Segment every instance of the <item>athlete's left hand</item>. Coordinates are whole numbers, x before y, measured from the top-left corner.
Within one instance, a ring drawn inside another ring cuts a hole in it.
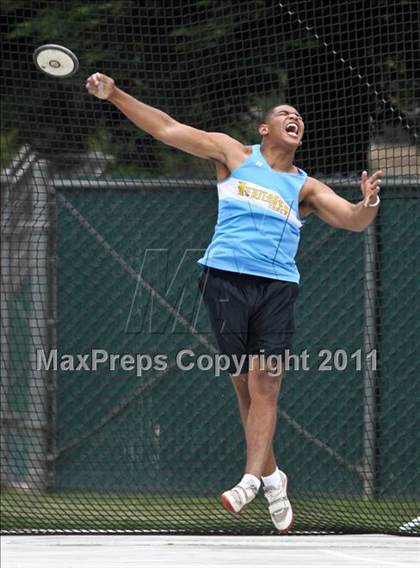
[[[368,177],[368,171],[362,171],[361,182],[361,189],[364,199],[363,204],[365,208],[377,200],[377,196],[380,190],[381,176],[383,172],[381,170],[377,170],[372,176]]]

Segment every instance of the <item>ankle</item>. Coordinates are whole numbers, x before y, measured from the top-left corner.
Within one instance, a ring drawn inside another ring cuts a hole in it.
[[[242,485],[253,486],[256,488],[257,493],[261,485],[261,480],[257,477],[254,475],[249,473],[245,473],[239,483],[240,484]]]
[[[273,473],[267,476],[262,476],[262,481],[264,485],[264,487],[268,488],[277,489],[281,487],[283,482],[280,472],[279,468],[276,466],[276,468]]]

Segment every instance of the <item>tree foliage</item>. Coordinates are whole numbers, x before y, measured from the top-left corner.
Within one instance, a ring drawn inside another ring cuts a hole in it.
[[[379,132],[387,123],[415,124],[420,85],[415,70],[415,51],[419,46],[416,34],[419,12],[415,0],[375,1],[369,10],[361,0],[351,2],[300,0],[285,2],[287,10],[272,0],[188,0],[110,1],[90,0],[3,1],[1,11],[3,96],[2,101],[3,142],[16,145],[25,142],[49,157],[98,149],[114,155],[123,168],[172,174],[184,173],[194,167],[194,161],[162,146],[121,118],[120,113],[109,104],[90,98],[84,88],[85,78],[97,69],[112,75],[120,86],[141,99],[168,112],[180,120],[208,130],[225,131],[247,142],[257,141],[256,127],[260,110],[289,98],[305,113],[308,124],[308,145],[301,158],[309,170],[350,172],[362,168],[373,121]],[[32,63],[32,51],[43,43],[59,43],[78,53],[81,66],[78,75],[63,81],[40,75]],[[330,160],[331,150],[338,145],[343,148],[339,159]],[[411,136],[414,129],[405,128]]]

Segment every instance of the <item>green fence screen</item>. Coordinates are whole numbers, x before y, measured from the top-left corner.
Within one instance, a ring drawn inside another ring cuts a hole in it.
[[[7,530],[31,529],[162,530],[271,532],[270,521],[260,501],[237,522],[220,510],[215,495],[236,480],[244,465],[244,444],[234,394],[225,372],[215,377],[215,369],[203,370],[196,365],[200,355],[212,355],[217,349],[196,287],[200,270],[196,262],[211,237],[217,211],[217,195],[211,183],[176,180],[154,186],[149,180],[113,181],[66,180],[56,183],[54,197],[56,343],[58,368],[55,372],[51,361],[48,389],[51,408],[44,426],[49,458],[34,478],[32,427],[29,421],[6,430],[8,490],[4,497],[4,525]],[[420,396],[416,365],[420,333],[417,296],[418,292],[419,188],[399,186],[388,180],[376,229],[376,297],[369,300],[377,305],[375,393],[373,443],[375,456],[373,482],[366,493],[365,473],[366,385],[366,318],[365,259],[367,235],[335,230],[312,218],[303,230],[299,259],[302,281],[296,312],[295,354],[307,353],[287,372],[279,405],[279,423],[275,446],[281,464],[291,478],[290,490],[297,510],[296,531],[398,531],[417,515],[420,497],[418,466],[420,462],[416,401]],[[35,402],[23,364],[31,350],[20,314],[31,309],[25,305],[25,286],[15,300],[12,330],[14,359],[7,396],[8,411],[19,417],[33,416]],[[92,350],[141,358],[140,368],[124,369],[117,360],[114,370],[103,361],[92,371]],[[77,370],[77,354],[87,354],[87,369]],[[356,189],[340,189],[349,200],[357,197]],[[160,365],[147,360],[160,354],[166,358]],[[185,350],[179,365],[176,357]]]
[[[304,225],[298,260],[303,279],[296,307],[294,351],[281,393],[275,449],[281,466],[288,474],[296,520],[294,532],[382,532],[418,535],[420,520],[419,423],[420,267],[419,39],[420,7],[416,0],[361,1],[321,0],[149,0],[32,0],[3,2],[0,9],[1,149],[1,442],[2,530],[10,532],[75,531],[149,531],[270,533],[274,530],[261,497],[238,519],[228,516],[216,497],[240,478],[244,464],[244,441],[235,396],[228,377],[211,366],[218,351],[196,286],[200,270],[196,262],[212,236],[217,210],[214,164],[166,146],[130,123],[112,103],[89,96],[85,87],[86,78],[97,70],[113,77],[120,88],[182,122],[206,131],[226,133],[245,144],[259,143],[258,126],[266,110],[285,101],[296,107],[305,120],[305,133],[295,164],[352,201],[360,200],[360,172],[383,169],[380,211],[375,224],[361,234],[335,230],[313,217]],[[40,72],[33,63],[34,50],[54,42],[70,48],[79,58],[79,72],[62,80]]]

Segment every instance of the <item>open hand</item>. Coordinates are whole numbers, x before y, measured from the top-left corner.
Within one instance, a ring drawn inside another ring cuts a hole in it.
[[[109,99],[113,92],[115,88],[115,84],[114,80],[110,77],[102,73],[96,72],[89,77],[86,81],[86,87],[89,93],[90,94],[95,96],[100,99]]]
[[[362,171],[361,182],[361,189],[364,199],[363,203],[364,207],[366,207],[374,203],[380,190],[380,185],[381,181],[380,176],[384,173],[380,170],[377,170],[372,176],[368,177],[368,171]]]

